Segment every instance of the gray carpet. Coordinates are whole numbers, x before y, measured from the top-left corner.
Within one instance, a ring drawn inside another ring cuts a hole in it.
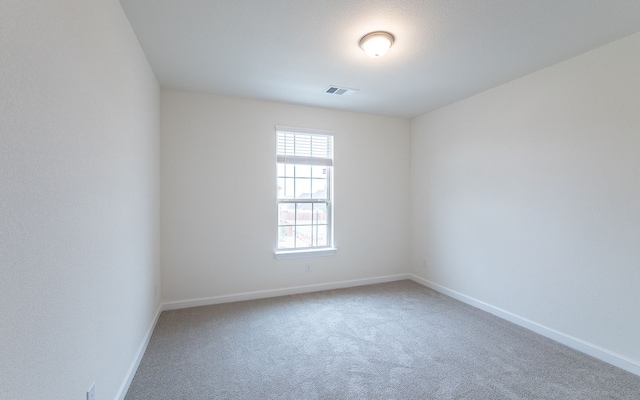
[[[198,399],[640,399],[640,377],[624,371],[410,281],[402,281],[361,287],[163,312],[125,400]]]

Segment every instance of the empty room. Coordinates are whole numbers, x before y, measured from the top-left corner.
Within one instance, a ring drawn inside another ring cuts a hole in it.
[[[368,0],[47,0],[0,0],[0,400],[382,399],[640,399],[640,2],[636,0]]]

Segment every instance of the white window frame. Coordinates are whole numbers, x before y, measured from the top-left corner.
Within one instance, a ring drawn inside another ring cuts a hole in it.
[[[331,256],[335,254],[337,249],[334,246],[334,222],[333,217],[334,211],[333,192],[334,172],[333,141],[335,137],[333,131],[285,126],[276,126],[276,171],[278,164],[308,165],[315,166],[321,165],[327,167],[327,199],[284,199],[278,198],[278,193],[276,193],[276,246],[274,253],[276,259],[299,258],[321,256]],[[278,233],[281,227],[279,223],[279,218],[278,213],[280,208],[280,204],[291,203],[326,204],[327,210],[327,246],[316,246],[300,248],[278,248]],[[306,136],[331,136],[332,141],[330,158],[316,158],[312,156],[290,156],[278,154],[278,138],[282,133],[293,134],[300,134]],[[276,184],[279,175],[276,173]]]

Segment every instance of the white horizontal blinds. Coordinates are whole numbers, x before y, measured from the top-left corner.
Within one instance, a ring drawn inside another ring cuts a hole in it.
[[[277,128],[277,163],[312,165],[333,166],[333,135],[329,133],[321,133],[309,132],[312,130],[295,130],[290,128],[286,130],[281,130]]]

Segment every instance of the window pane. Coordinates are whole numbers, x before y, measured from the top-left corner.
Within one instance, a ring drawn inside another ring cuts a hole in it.
[[[305,177],[310,178],[311,176],[311,166],[305,165],[295,165],[295,176],[298,177]]]
[[[325,179],[312,179],[312,198],[315,199],[327,199],[327,180]]]
[[[311,226],[296,226],[296,248],[312,247],[312,231]]]
[[[284,180],[283,178],[284,184],[283,198],[285,198],[289,199],[294,198],[294,179],[292,178],[285,178]]]
[[[279,199],[290,199],[294,198],[294,178],[278,178],[277,182],[278,196]]]
[[[307,178],[295,178],[295,199],[311,199],[311,179]]]
[[[295,246],[295,226],[278,226],[278,249],[293,249]]]
[[[325,178],[327,177],[328,167],[324,166],[312,166],[312,177],[317,178]]]
[[[327,234],[327,226],[325,225],[316,225],[312,228],[314,228],[314,246],[326,246],[328,245]]]
[[[294,177],[295,166],[293,164],[289,164],[277,163],[277,176],[280,177]]]
[[[313,204],[313,224],[326,224],[327,222],[327,204]]]
[[[312,222],[312,203],[296,203],[296,225],[310,225]]]
[[[295,225],[295,204],[288,203],[278,204],[278,225]]]
[[[284,164],[285,166],[285,175],[288,177],[294,177],[294,165],[292,164]]]

